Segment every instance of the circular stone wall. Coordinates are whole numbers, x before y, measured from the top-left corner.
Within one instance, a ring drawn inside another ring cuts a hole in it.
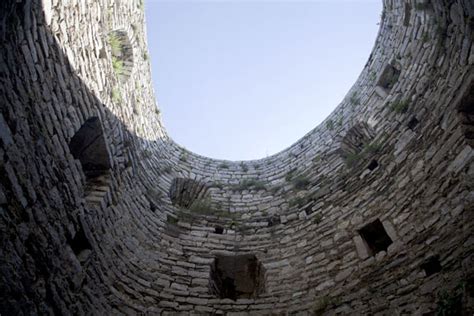
[[[472,315],[473,310],[474,100],[474,4],[469,0],[445,1],[385,0],[378,38],[361,75],[339,106],[323,123],[286,150],[265,159],[244,162],[218,161],[191,153],[173,142],[164,130],[151,85],[142,0],[95,1],[5,1],[0,4],[0,73],[1,83],[0,144],[0,313],[7,315],[80,315],[84,314],[173,315],[179,314],[278,315],[430,315],[435,312]],[[126,81],[113,59],[109,33],[125,28],[134,63],[128,63]]]

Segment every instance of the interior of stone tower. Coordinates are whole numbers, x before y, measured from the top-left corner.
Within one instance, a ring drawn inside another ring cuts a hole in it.
[[[272,156],[252,161],[223,161],[200,156],[175,143],[165,130],[153,91],[147,47],[143,0],[2,0],[0,10],[0,315],[474,315],[474,2],[470,0],[383,0],[380,27],[372,52],[355,83],[326,120],[288,148]]]

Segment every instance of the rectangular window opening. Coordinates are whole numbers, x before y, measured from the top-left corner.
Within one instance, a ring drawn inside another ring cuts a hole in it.
[[[255,298],[264,291],[264,268],[255,255],[247,254],[248,255],[225,256],[217,256],[211,268],[211,274],[210,287],[212,292],[220,298],[228,298],[234,300],[241,298],[248,299]]]
[[[375,159],[371,161],[367,168],[371,171],[375,170],[379,165],[377,161]]]
[[[376,220],[366,225],[361,229],[360,228],[359,233],[365,242],[368,247],[369,252],[372,256],[382,251],[387,251],[388,248],[393,241],[391,239],[388,235],[383,225],[378,218]]]
[[[377,83],[377,86],[379,86],[384,89],[387,93],[393,88],[398,81],[401,71],[396,68],[393,65],[387,64],[383,71],[382,72]]]
[[[414,130],[416,126],[417,126],[419,122],[417,118],[415,117],[413,117],[408,123],[407,125],[410,130]]]
[[[433,257],[429,257],[421,266],[422,269],[424,270],[427,277],[437,273],[441,271],[442,267],[439,261],[439,256],[431,256]]]
[[[92,247],[86,235],[82,226],[82,224],[80,228],[76,233],[72,240],[70,240],[70,244],[71,248],[78,259],[81,263],[81,264],[87,261],[92,251]]]

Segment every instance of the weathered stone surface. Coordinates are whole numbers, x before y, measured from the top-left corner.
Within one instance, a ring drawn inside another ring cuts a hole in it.
[[[142,1],[79,1],[38,0],[32,1],[3,1],[0,5],[1,52],[0,57],[1,98],[0,129],[0,315],[98,314],[156,315],[207,314],[229,315],[312,314],[317,298],[328,298],[327,314],[369,315],[432,314],[436,308],[434,299],[442,292],[452,293],[458,284],[472,278],[474,175],[472,100],[474,54],[473,33],[474,6],[470,0],[444,1],[386,1],[377,41],[365,67],[346,97],[326,121],[280,154],[254,161],[238,162],[216,160],[196,155],[173,142],[165,131],[153,93],[147,49]],[[220,299],[211,288],[210,276],[215,274],[214,259],[218,256],[253,255],[263,266],[258,295],[250,299]],[[378,218],[392,242],[386,250],[375,251],[361,238],[361,228]],[[78,150],[72,138],[93,117],[102,139]],[[427,257],[438,254],[441,270],[427,277],[420,266]],[[98,161],[108,172],[97,177],[89,176]],[[112,66],[112,56],[125,62],[122,75]],[[118,34],[120,50],[113,51],[108,35]],[[80,154],[89,151],[99,155],[93,159],[80,159]],[[463,305],[469,315],[473,313],[472,301]]]

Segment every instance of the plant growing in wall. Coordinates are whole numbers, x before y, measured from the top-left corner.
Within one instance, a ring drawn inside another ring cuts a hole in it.
[[[292,180],[295,174],[295,172],[298,170],[295,168],[291,169],[285,176],[285,180],[289,182]]]
[[[240,191],[253,189],[256,190],[266,190],[266,186],[265,183],[256,179],[245,179],[238,184],[234,186],[233,187],[234,190],[238,190]]]
[[[352,93],[352,94],[350,98],[350,100],[349,100],[353,107],[355,107],[359,105],[360,103],[360,98],[358,97],[356,92]]]
[[[309,179],[305,176],[303,175],[299,175],[291,180],[293,187],[297,190],[304,190],[310,183]]]
[[[112,101],[116,103],[121,102],[122,98],[120,90],[116,87],[113,87],[111,93],[111,97]]]
[[[125,30],[114,30],[108,34],[107,42],[111,53],[111,58],[112,66],[114,71],[122,82],[126,81],[130,76],[133,67],[134,61],[132,45],[127,33]]]
[[[406,113],[408,109],[409,105],[409,101],[407,100],[400,100],[398,101],[392,102],[390,105],[390,109],[395,112],[401,114]]]
[[[240,165],[241,168],[243,172],[247,172],[248,171],[248,167],[245,163],[241,162]]]
[[[333,308],[337,306],[339,304],[339,300],[336,298],[332,298],[327,296],[323,296],[315,301],[313,308],[314,315],[318,316],[323,315],[325,311],[329,308]]]
[[[180,156],[179,160],[183,162],[187,162],[188,161],[188,157],[187,153],[183,152],[182,152]]]
[[[334,129],[334,124],[333,120],[329,119],[326,123],[326,128],[331,131]]]
[[[322,221],[322,215],[318,213],[319,214],[315,214],[313,217],[313,223],[317,225],[318,224]]]
[[[229,169],[229,165],[227,163],[223,162],[217,166],[221,169]]]
[[[166,219],[167,223],[174,225],[176,225],[178,223],[179,219],[175,217],[168,215],[167,215]]]
[[[309,198],[311,197],[306,196],[304,197],[298,196],[289,200],[289,207],[298,206],[296,207],[300,208],[305,205],[309,203],[311,199]]]
[[[436,312],[436,316],[451,316],[462,315],[463,309],[463,298],[466,288],[466,282],[461,282],[451,291],[447,291],[445,290],[438,293],[438,298]]]
[[[119,75],[123,73],[123,61],[119,59],[114,56],[112,56],[112,65],[115,72],[115,73]]]

